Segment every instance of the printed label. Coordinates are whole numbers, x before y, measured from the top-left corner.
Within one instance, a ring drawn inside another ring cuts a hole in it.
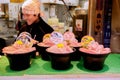
[[[53,32],[52,31],[51,36],[50,38],[53,43],[57,44],[63,42],[63,35],[61,33],[57,32]]]
[[[69,31],[68,31],[64,33],[64,40],[70,40],[75,38],[75,37],[74,33],[73,33]]]
[[[81,19],[76,19],[76,25],[75,30],[78,31],[83,31],[83,20]]]

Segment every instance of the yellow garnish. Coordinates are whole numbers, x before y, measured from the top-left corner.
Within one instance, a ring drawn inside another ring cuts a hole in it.
[[[58,48],[63,48],[65,46],[61,43],[60,43],[58,44],[57,45]]]
[[[17,44],[22,45],[24,43],[20,40],[16,41]]]

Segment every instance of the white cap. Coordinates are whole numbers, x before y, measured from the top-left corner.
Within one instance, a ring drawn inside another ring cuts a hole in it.
[[[40,12],[40,1],[38,0],[27,0],[23,3],[22,8],[22,13],[31,14],[39,14]]]

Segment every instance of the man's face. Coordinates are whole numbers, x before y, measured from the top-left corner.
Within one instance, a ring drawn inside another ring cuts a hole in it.
[[[28,23],[26,24],[30,25],[35,22],[38,18],[37,14],[36,16],[33,14],[24,14],[23,12],[23,19]]]

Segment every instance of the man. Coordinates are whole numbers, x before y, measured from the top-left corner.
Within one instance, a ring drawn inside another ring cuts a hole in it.
[[[24,19],[26,23],[23,25],[22,26],[20,30],[20,33],[24,31],[29,32],[32,36],[32,38],[40,42],[41,42],[43,37],[45,34],[53,32],[53,29],[46,23],[45,22],[41,17],[41,13],[42,14],[40,10],[40,4],[39,0],[27,0],[23,3],[22,8],[22,15],[23,21]]]

